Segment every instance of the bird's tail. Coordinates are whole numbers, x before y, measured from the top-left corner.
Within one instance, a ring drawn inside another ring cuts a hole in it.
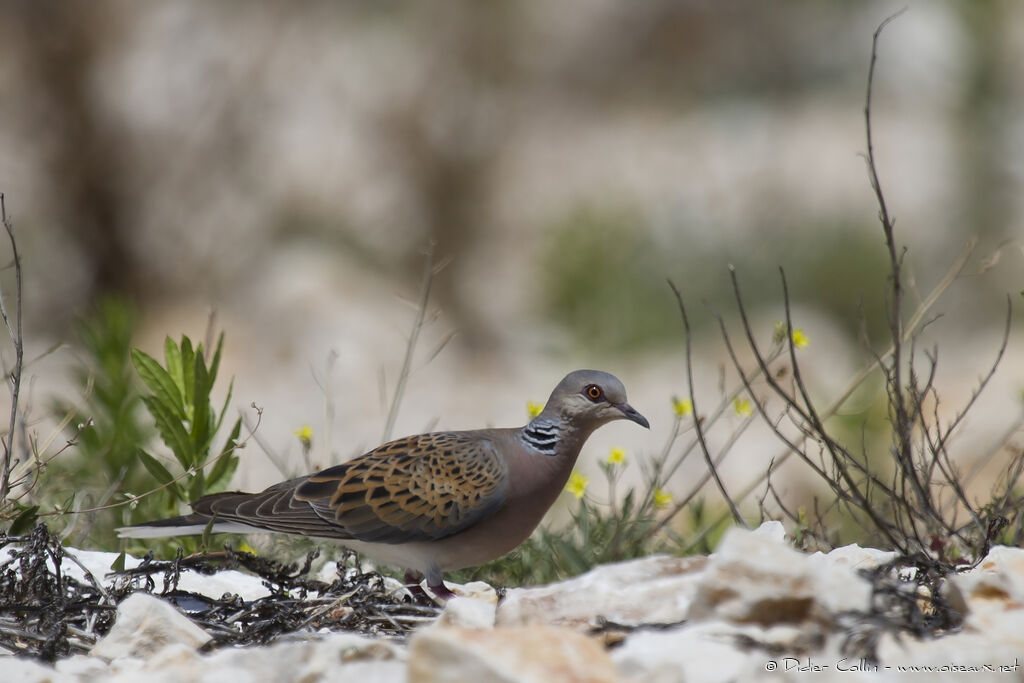
[[[203,515],[195,514],[189,514],[116,529],[119,538],[157,538],[177,536],[203,535],[209,527],[210,533],[245,533],[267,531],[233,521],[217,521]]]

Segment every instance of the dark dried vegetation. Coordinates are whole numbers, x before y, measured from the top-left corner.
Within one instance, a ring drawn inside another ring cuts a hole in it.
[[[388,593],[380,574],[362,571],[359,564],[338,563],[337,577],[331,584],[307,577],[317,552],[308,553],[302,566],[280,563],[226,547],[223,552],[157,561],[147,556],[138,567],[110,574],[104,584],[95,579],[81,582],[61,572],[63,559],[78,562],[41,523],[28,536],[0,536],[0,548],[10,547],[10,558],[0,569],[0,647],[15,654],[50,661],[73,654],[85,653],[113,626],[117,604],[139,590],[168,600],[211,636],[205,652],[228,645],[263,645],[290,634],[311,634],[322,629],[401,639],[417,626],[434,619],[440,608],[414,604]],[[232,593],[216,598],[178,589],[181,574],[191,571],[209,575],[228,569],[241,569],[261,577],[270,595],[249,602]]]

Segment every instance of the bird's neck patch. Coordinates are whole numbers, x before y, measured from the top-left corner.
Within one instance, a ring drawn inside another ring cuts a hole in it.
[[[557,423],[546,420],[535,419],[522,429],[521,434],[524,443],[540,453],[547,455],[555,455],[563,430]]]

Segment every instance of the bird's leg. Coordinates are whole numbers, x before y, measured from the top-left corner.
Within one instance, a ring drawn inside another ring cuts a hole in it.
[[[420,582],[423,578],[423,574],[411,570],[407,570],[404,576],[405,585],[412,595],[414,603],[432,605],[434,603],[421,586]]]
[[[428,583],[428,587],[433,594],[438,598],[446,602],[451,599],[457,597],[455,593],[448,589],[442,580],[438,580],[436,584],[432,583]]]
[[[443,580],[443,574],[439,566],[434,565],[428,570],[426,578],[429,590],[443,603],[457,596],[448,589]]]

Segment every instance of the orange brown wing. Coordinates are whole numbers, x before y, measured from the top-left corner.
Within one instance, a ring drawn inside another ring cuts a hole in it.
[[[343,540],[348,539],[387,543],[428,541],[455,534],[498,511],[507,499],[508,477],[506,466],[488,439],[472,433],[448,432],[407,437],[383,445],[355,459],[309,476],[280,483],[259,493],[228,492],[208,495],[193,503],[193,512],[207,519],[244,524],[259,529]]]

